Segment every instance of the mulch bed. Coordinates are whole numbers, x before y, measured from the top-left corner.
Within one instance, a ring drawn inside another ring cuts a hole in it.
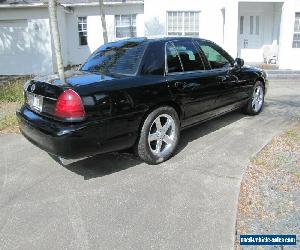
[[[300,124],[283,134],[274,138],[251,162],[245,174],[241,185],[236,228],[236,242],[235,249],[281,249],[281,247],[246,247],[242,248],[239,244],[239,234],[296,234],[298,243],[295,249],[299,249],[300,245],[300,150]]]

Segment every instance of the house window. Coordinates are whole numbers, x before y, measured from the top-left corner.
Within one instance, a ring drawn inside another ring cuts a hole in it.
[[[244,32],[244,16],[240,16],[240,34],[242,35]]]
[[[293,46],[291,47],[296,48],[300,48],[300,13],[296,13],[295,16],[294,32],[293,41]]]
[[[250,16],[250,35],[259,35],[260,29],[260,16]]]
[[[180,35],[189,36],[195,36],[199,37],[199,12],[191,11],[171,11],[167,12],[167,34],[170,35],[175,35],[182,36]]]
[[[115,16],[116,38],[120,38],[135,37],[137,36],[136,27],[136,15],[117,15]]]
[[[87,17],[78,17],[78,28],[79,40],[79,44],[80,46],[84,46],[88,44],[87,39]]]
[[[253,32],[253,21],[254,23],[253,19],[254,20],[252,15],[251,17],[250,15],[250,33],[252,36]]]
[[[256,35],[259,35],[260,21],[260,17],[258,16],[256,16]]]

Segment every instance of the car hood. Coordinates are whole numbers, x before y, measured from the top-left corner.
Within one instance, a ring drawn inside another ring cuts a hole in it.
[[[248,72],[252,72],[259,75],[260,76],[264,77],[265,79],[267,76],[266,72],[262,69],[254,66],[245,65],[244,67],[243,65],[244,70]]]
[[[101,74],[88,72],[84,71],[66,71],[65,74],[65,81],[67,85],[76,87],[77,86],[86,85],[91,84],[97,82],[97,83],[112,80],[117,78],[115,77],[109,76]],[[58,74],[51,74],[53,75],[48,75],[40,77],[37,77],[33,79],[34,81],[43,82],[54,85],[63,85],[60,79]]]
[[[242,67],[248,70],[256,71],[263,72],[264,70],[255,66],[247,65],[245,65]]]

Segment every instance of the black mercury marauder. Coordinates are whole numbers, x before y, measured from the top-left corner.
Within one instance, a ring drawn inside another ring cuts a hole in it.
[[[25,104],[17,113],[22,134],[33,143],[50,154],[66,159],[78,159],[101,153],[109,152],[134,147],[138,155],[145,161],[151,164],[161,163],[169,158],[174,152],[178,143],[181,129],[194,125],[215,117],[240,108],[249,115],[256,115],[262,110],[268,83],[265,72],[259,69],[245,66],[242,59],[233,60],[231,56],[213,42],[195,38],[179,37],[155,39],[135,38],[109,43],[102,46],[93,53],[78,71],[66,72],[66,84],[62,84],[56,75],[31,80],[24,85]]]

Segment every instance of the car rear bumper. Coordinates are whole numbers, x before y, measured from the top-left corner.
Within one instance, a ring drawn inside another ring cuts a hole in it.
[[[20,110],[16,112],[19,122],[20,130],[23,135],[26,138],[35,145],[51,154],[59,156],[68,159],[75,159],[90,156],[101,151],[101,134],[105,134],[105,126],[99,122],[95,123],[66,124],[48,119],[33,112],[24,106]]]
[[[77,123],[66,123],[55,121],[39,115],[24,106],[16,112],[19,122],[20,131],[28,140],[38,147],[51,154],[67,159],[79,159],[97,154],[116,151],[128,148],[133,146],[137,138],[137,132],[129,132],[122,133],[116,136],[111,130],[111,126],[106,125],[111,121],[97,121]]]

